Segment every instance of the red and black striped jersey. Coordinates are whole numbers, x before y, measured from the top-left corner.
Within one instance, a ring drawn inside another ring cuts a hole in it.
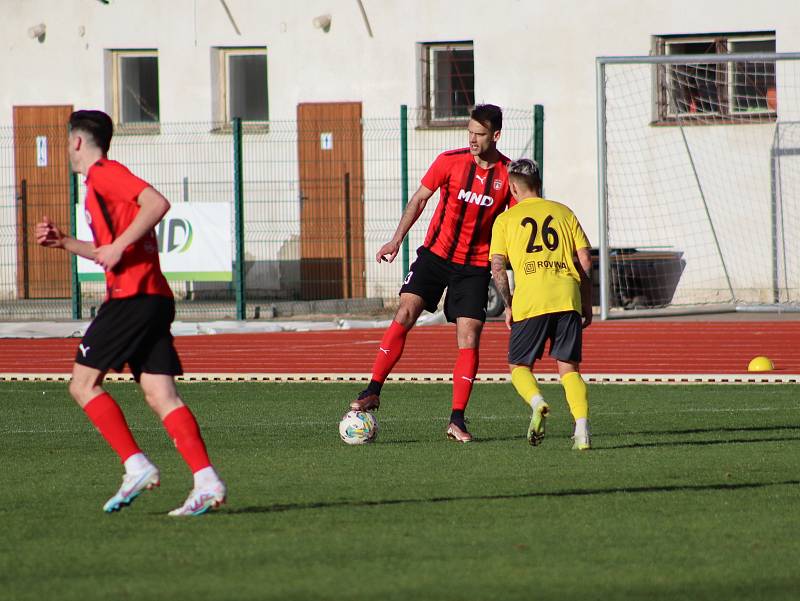
[[[130,226],[140,209],[138,198],[142,191],[149,187],[148,183],[132,174],[126,167],[115,161],[101,158],[89,168],[85,182],[87,187],[85,207],[87,221],[92,231],[95,247],[110,244]],[[153,229],[125,249],[119,262],[114,268],[105,272],[108,299],[129,297],[144,294],[172,297],[172,292],[160,268],[157,238]]]
[[[423,246],[439,256],[454,263],[484,266],[488,265],[489,244],[494,220],[509,204],[512,198],[509,187],[507,167],[509,159],[501,154],[498,162],[486,169],[479,167],[468,148],[443,152],[435,160],[420,182],[430,190],[440,189],[439,203],[429,226]]]

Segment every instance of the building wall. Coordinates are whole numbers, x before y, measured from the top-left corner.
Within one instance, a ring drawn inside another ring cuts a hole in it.
[[[306,0],[295,3],[275,0],[226,0],[239,34],[218,0],[157,0],[64,2],[60,0],[3,0],[0,34],[4,48],[0,60],[0,126],[10,125],[12,105],[69,103],[79,107],[105,107],[104,49],[157,48],[159,55],[161,121],[166,122],[212,120],[211,48],[215,46],[267,46],[270,117],[276,120],[294,119],[298,102],[363,101],[364,117],[395,117],[401,104],[418,105],[416,44],[420,42],[474,40],[476,100],[528,110],[535,103],[545,106],[545,175],[547,196],[572,204],[594,242],[597,238],[595,60],[596,56],[649,54],[652,35],[736,31],[776,30],[777,51],[800,51],[800,4],[793,0],[764,0],[756,12],[748,5],[722,0],[630,0],[496,1],[362,0],[374,36],[369,37],[356,0]],[[329,12],[333,21],[327,33],[311,25],[314,17]],[[44,22],[47,34],[42,42],[28,37],[28,27]]]

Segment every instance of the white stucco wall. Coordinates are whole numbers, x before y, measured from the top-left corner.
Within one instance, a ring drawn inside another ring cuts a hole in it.
[[[725,0],[604,0],[600,1],[468,0],[362,0],[374,35],[369,37],[356,0],[305,0],[299,3],[274,0],[226,0],[240,34],[235,29],[218,0],[111,0],[110,4],[53,0],[4,0],[0,6],[0,127],[11,125],[12,106],[31,104],[72,104],[77,107],[105,107],[104,49],[158,48],[160,81],[160,115],[162,122],[212,120],[211,48],[215,46],[267,46],[270,117],[275,120],[295,119],[298,102],[362,101],[365,118],[396,116],[401,104],[416,106],[418,95],[416,44],[420,42],[474,40],[476,101],[527,109],[538,103],[545,106],[545,184],[547,195],[573,206],[594,243],[597,239],[595,89],[595,56],[649,54],[652,35],[775,30],[778,51],[800,51],[800,4],[794,0],[765,0],[755,9]],[[28,27],[44,22],[48,29],[43,43],[28,37]],[[332,14],[331,30],[326,33],[311,24],[314,16]],[[378,242],[365,249],[369,258]],[[424,231],[425,222],[415,228]]]

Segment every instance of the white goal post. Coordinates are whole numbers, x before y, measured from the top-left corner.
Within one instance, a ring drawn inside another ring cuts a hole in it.
[[[800,311],[800,53],[753,54],[706,54],[635,57],[601,57],[597,59],[597,120],[599,243],[598,262],[601,318],[711,311]]]

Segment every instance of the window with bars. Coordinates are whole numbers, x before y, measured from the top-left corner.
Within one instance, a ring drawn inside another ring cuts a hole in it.
[[[726,120],[733,122],[773,120],[776,114],[775,61],[761,61],[676,64],[659,65],[657,69],[656,108],[657,121],[664,123],[675,121],[705,123],[712,116],[714,124]],[[700,54],[717,55],[736,53],[775,53],[775,32],[759,32],[748,34],[710,34],[686,36],[655,36],[653,45],[655,55],[676,56]]]
[[[112,117],[116,125],[136,127],[158,127],[159,118],[159,85],[158,58],[156,50],[111,50],[110,54],[111,70],[111,90]]]
[[[460,125],[466,123],[470,112],[475,103],[475,84],[473,43],[469,41],[444,43],[424,43],[419,45],[421,66],[421,87],[422,105],[428,125]]]

